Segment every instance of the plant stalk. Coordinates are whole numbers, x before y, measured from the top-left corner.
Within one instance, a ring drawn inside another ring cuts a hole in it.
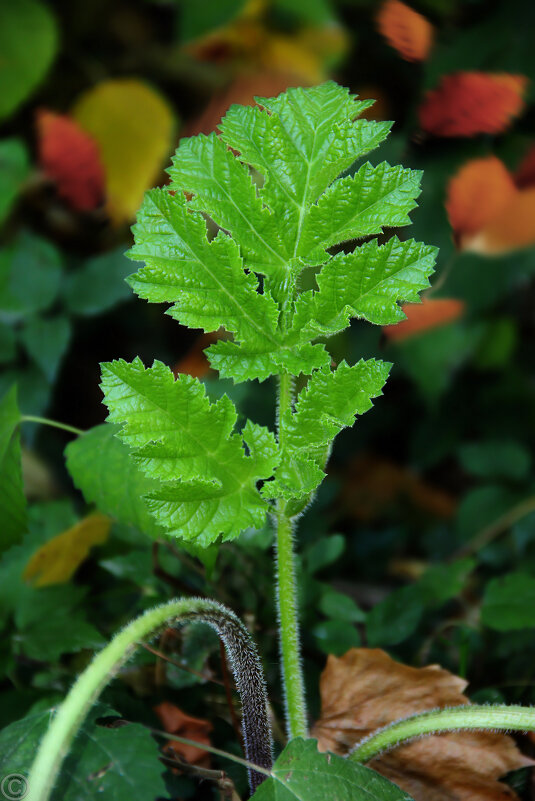
[[[425,735],[431,735],[454,731],[471,730],[535,731],[535,708],[510,705],[463,705],[457,707],[435,710],[401,720],[380,729],[358,743],[347,758],[360,763],[366,763],[383,752]]]
[[[57,421],[50,419],[32,415],[22,415],[20,419],[20,423],[31,422],[38,424],[45,425],[69,432],[79,436],[84,434],[84,431],[73,426]]]
[[[76,734],[89,710],[104,688],[133,653],[138,643],[157,634],[162,627],[198,621],[210,625],[218,634],[225,644],[233,674],[242,701],[245,750],[247,760],[269,770],[272,764],[272,742],[267,710],[267,695],[261,663],[255,646],[246,628],[231,611],[217,602],[196,598],[174,600],[149,610],[126,626],[92,661],[79,677],[58,709],[39,747],[29,775],[27,801],[48,801],[63,761]],[[265,778],[265,774],[249,769],[249,781],[252,793]]]
[[[276,582],[282,678],[285,704],[287,732],[288,738],[307,737],[307,721],[304,682],[300,651],[299,623],[298,616],[293,535],[293,524],[286,511],[286,501],[278,499],[276,513]],[[279,378],[278,409],[278,430],[280,447],[284,447],[284,432],[283,417],[285,412],[291,409],[293,401],[293,377],[284,373]]]

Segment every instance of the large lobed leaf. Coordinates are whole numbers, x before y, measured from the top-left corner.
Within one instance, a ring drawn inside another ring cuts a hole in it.
[[[332,257],[327,249],[349,240],[382,233],[385,228],[407,225],[418,195],[421,172],[383,164],[373,167],[366,163],[352,176],[338,177],[386,137],[391,124],[355,119],[370,103],[357,101],[346,89],[331,82],[309,89],[291,89],[276,98],[259,98],[257,107],[232,106],[221,124],[221,136],[214,133],[181,140],[170,169],[171,187],[148,193],[134,228],[135,243],[129,257],[146,263],[130,280],[135,293],[148,300],[173,304],[168,313],[183,324],[213,332],[222,327],[233,335],[233,341],[220,341],[208,350],[209,361],[222,375],[240,381],[286,372],[294,375],[327,368],[330,359],[324,347],[310,340],[347,326],[351,316],[360,316],[382,325],[403,319],[397,303],[416,299],[432,269],[434,249],[398,243],[378,250],[375,242],[350,254]],[[298,293],[298,275],[308,265],[323,265],[318,275],[319,292]]]
[[[273,435],[266,429],[248,422],[241,435],[233,432],[237,417],[236,409],[226,395],[211,404],[201,383],[187,375],[180,375],[176,381],[171,371],[160,362],[155,362],[152,368],[146,370],[138,358],[130,363],[121,360],[103,365],[102,386],[109,411],[108,421],[123,424],[118,436],[133,450],[135,460],[144,474],[158,482],[158,487],[147,494],[147,506],[157,521],[167,532],[204,546],[216,540],[220,533],[225,540],[235,537],[247,526],[261,527],[268,506],[256,489],[256,482],[272,475],[277,462],[277,446]],[[244,441],[250,453],[245,452]]]

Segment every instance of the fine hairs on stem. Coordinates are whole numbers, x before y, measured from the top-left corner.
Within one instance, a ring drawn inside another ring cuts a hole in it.
[[[204,622],[216,631],[224,643],[235,682],[241,699],[243,712],[243,725],[246,759],[262,768],[270,769],[272,764],[272,740],[267,708],[267,693],[262,667],[255,645],[248,631],[232,611],[217,602],[198,598],[174,600],[149,610],[126,626],[92,661],[79,677],[58,709],[40,745],[28,779],[28,801],[48,801],[63,761],[75,736],[90,708],[102,691],[132,654],[139,643],[156,635],[163,626],[180,625],[190,622]],[[248,768],[251,793],[266,778],[265,774]]]

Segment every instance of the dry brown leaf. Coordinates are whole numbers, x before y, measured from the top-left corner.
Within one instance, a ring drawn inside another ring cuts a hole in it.
[[[163,702],[154,708],[154,709],[166,732],[193,740],[201,745],[211,745],[209,735],[213,727],[209,721],[195,718],[186,714],[177,706],[168,702]],[[177,741],[170,741],[164,750],[178,755],[191,764],[201,765],[207,768],[210,760],[210,754],[201,747],[197,747],[181,743]]]
[[[406,61],[421,61],[427,59],[433,43],[433,26],[423,15],[417,12],[399,0],[387,0],[381,7],[377,16],[377,26],[379,31],[388,42],[390,46],[397,50]]]
[[[330,655],[320,681],[322,712],[311,733],[318,741],[320,750],[346,755],[357,742],[378,728],[401,718],[423,711],[468,703],[467,697],[462,694],[467,684],[464,680],[435,665],[422,668],[413,668],[394,661],[381,649],[352,649],[339,659]],[[534,763],[519,752],[512,738],[506,735],[488,732],[465,732],[446,734],[423,738],[371,760],[369,765],[408,792],[417,801],[503,801],[517,799],[516,793],[497,779],[508,772]]]

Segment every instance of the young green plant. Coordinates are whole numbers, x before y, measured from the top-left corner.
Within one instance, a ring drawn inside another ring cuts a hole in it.
[[[394,236],[381,246],[373,237],[357,248],[336,252],[341,244],[382,234],[385,228],[406,226],[419,193],[421,172],[387,164],[354,164],[386,139],[391,123],[357,119],[372,101],[360,101],[333,81],[311,89],[291,89],[276,98],[259,98],[255,107],[232,106],[220,124],[220,132],[182,140],[172,161],[170,186],[148,192],[138,215],[130,258],[145,264],[128,281],[140,298],[171,304],[166,313],[183,325],[209,332],[227,332],[206,351],[212,367],[235,382],[276,378],[276,432],[249,420],[238,430],[236,408],[226,395],[211,403],[201,382],[184,374],[176,378],[161,361],[146,369],[139,359],[103,364],[102,387],[111,422],[121,425],[118,435],[131,450],[133,460],[154,485],[145,502],[149,512],[167,534],[197,547],[236,538],[245,527],[261,527],[269,514],[275,528],[276,578],[282,670],[289,738],[307,735],[307,719],[299,646],[299,623],[295,582],[294,531],[297,518],[310,503],[322,479],[334,436],[372,406],[371,399],[380,395],[391,365],[374,359],[333,367],[325,340],[349,326],[351,318],[361,318],[378,325],[394,324],[405,317],[398,303],[417,300],[433,270],[436,248]],[[308,376],[305,387],[296,395],[295,378]]]

